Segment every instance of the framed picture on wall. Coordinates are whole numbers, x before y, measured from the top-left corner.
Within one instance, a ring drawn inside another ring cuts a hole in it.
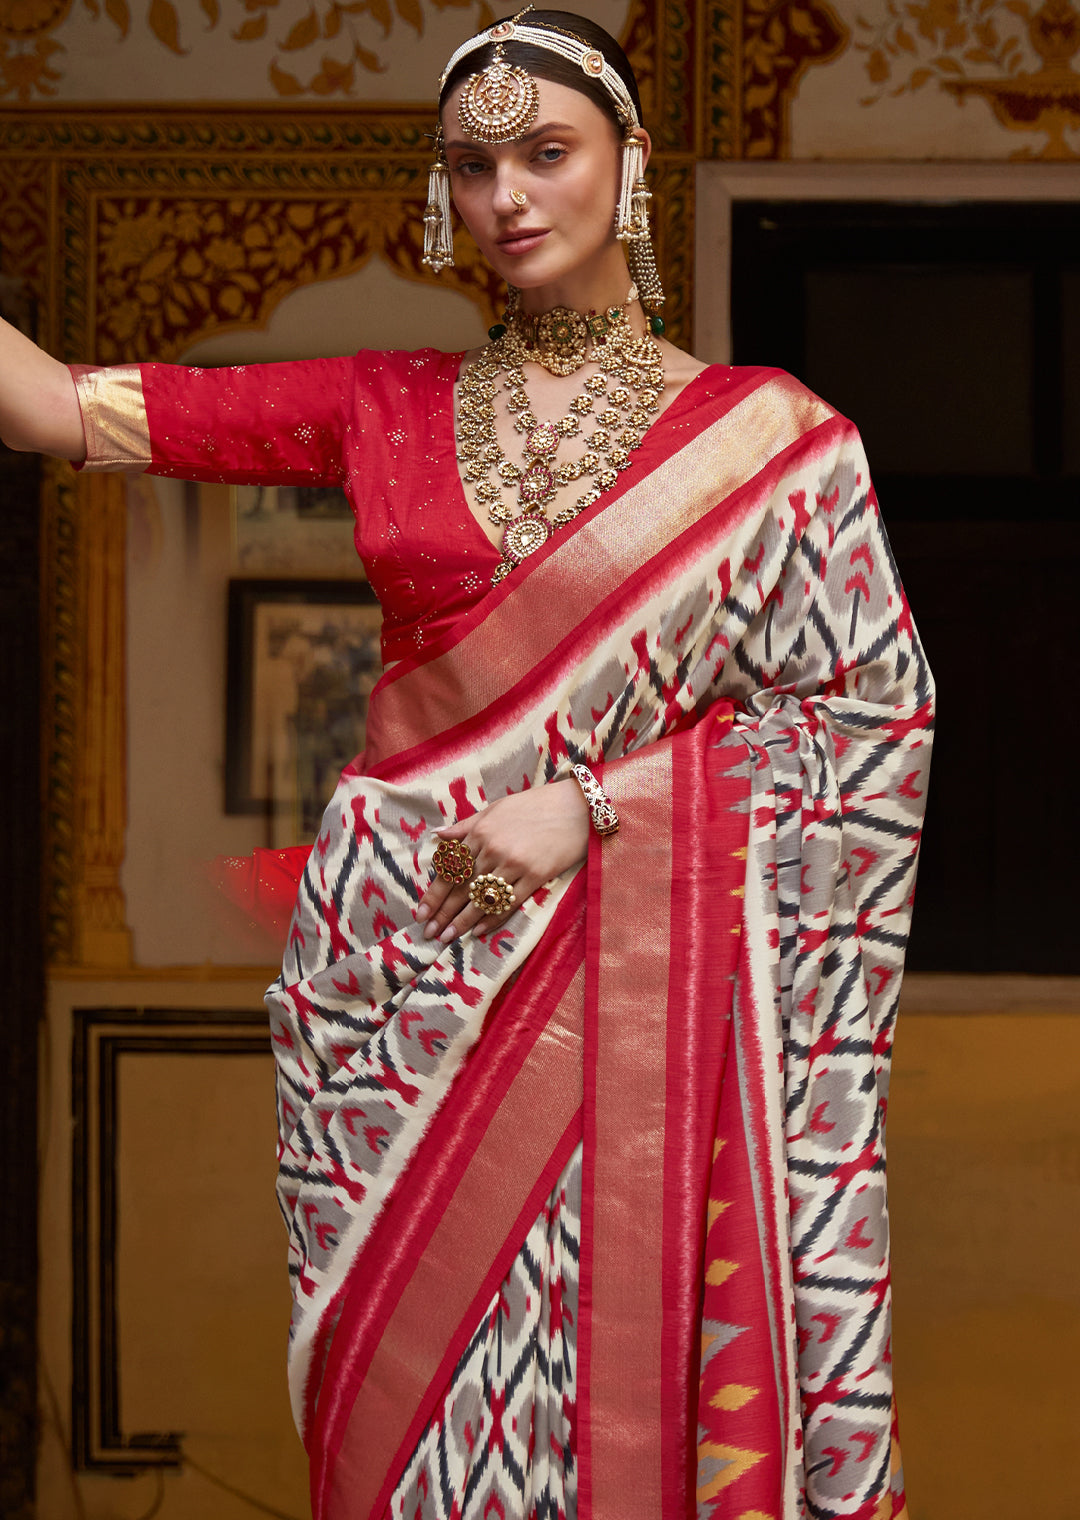
[[[269,823],[269,842],[275,846],[308,841],[315,833],[342,768],[364,748],[368,697],[382,671],[379,646],[381,613],[370,585],[364,581],[234,579],[229,582],[226,705],[226,813],[265,814]]]
[[[229,487],[232,563],[238,573],[245,576],[347,576],[361,578],[363,574],[354,546],[354,515],[344,492],[336,487],[243,485]]]

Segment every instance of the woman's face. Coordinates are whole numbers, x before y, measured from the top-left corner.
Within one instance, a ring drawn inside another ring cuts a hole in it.
[[[464,84],[453,92],[443,107],[442,121],[454,201],[458,211],[485,258],[502,278],[524,290],[558,283],[607,260],[618,247],[613,231],[620,170],[620,135],[613,121],[583,93],[539,78],[539,111],[535,124],[523,138],[505,144],[485,145],[467,137],[458,120],[458,105]],[[524,208],[514,203],[511,190],[526,196]]]

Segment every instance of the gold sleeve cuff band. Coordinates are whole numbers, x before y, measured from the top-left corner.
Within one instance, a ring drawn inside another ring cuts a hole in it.
[[[69,366],[75,385],[81,411],[87,452],[84,468],[91,471],[114,471],[139,472],[147,469],[151,463],[150,437],[144,398],[141,368],[137,365],[95,367]]]

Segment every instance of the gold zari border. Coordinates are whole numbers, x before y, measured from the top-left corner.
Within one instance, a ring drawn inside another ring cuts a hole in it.
[[[106,369],[84,366],[71,366],[81,411],[87,450],[84,466],[85,471],[119,470],[132,473],[146,470],[151,462],[151,449],[141,372],[138,365],[121,365]]]

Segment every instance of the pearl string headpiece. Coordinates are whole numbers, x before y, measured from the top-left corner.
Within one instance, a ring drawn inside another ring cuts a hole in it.
[[[521,20],[531,6],[510,21],[501,22],[470,38],[453,53],[440,78],[440,94],[447,79],[461,61],[474,51],[490,44],[500,45],[516,36],[520,42],[556,53],[581,68],[583,73],[604,87],[611,98],[624,128],[640,128],[641,124],[631,95],[624,81],[602,53],[571,33]]]

